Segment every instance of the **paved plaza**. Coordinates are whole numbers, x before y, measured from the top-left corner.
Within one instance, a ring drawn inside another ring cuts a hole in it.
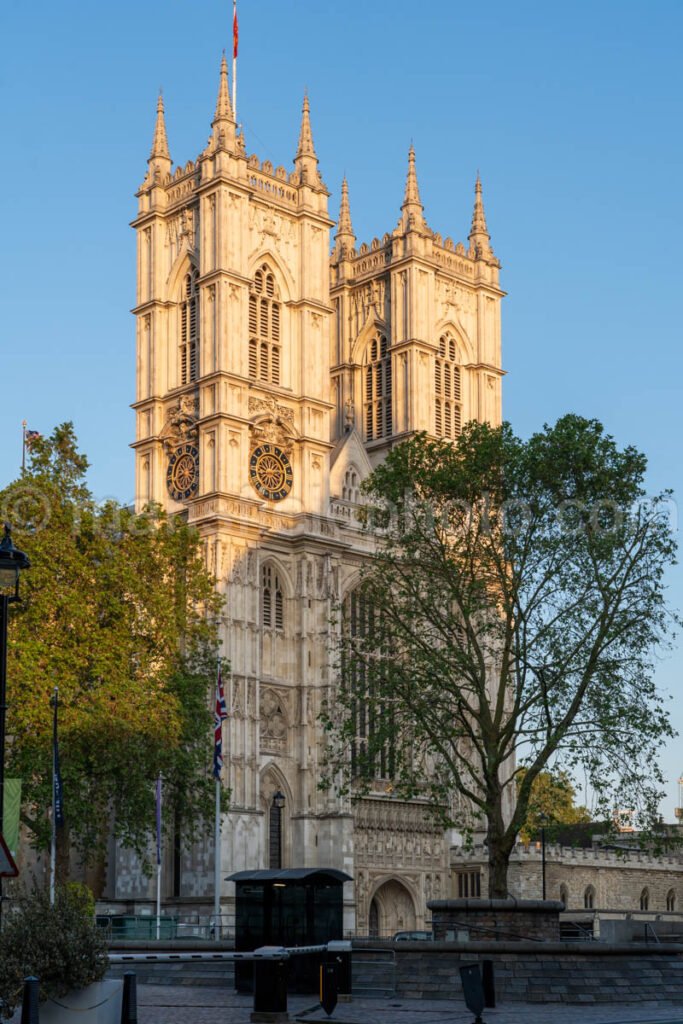
[[[139,985],[138,990],[139,1024],[246,1024],[250,1021],[251,997],[240,995],[225,989],[177,986]],[[288,1000],[291,1021],[312,1024],[328,1020],[337,1024],[472,1024],[473,1014],[466,1010],[461,1001],[414,1001],[395,998],[379,999],[355,999],[349,1004],[339,1004],[330,1019],[314,1001],[313,996],[293,996]],[[653,1003],[610,1005],[567,1005],[510,1003],[493,1010],[486,1010],[482,1016],[485,1024],[604,1024],[683,1024],[683,1007]]]

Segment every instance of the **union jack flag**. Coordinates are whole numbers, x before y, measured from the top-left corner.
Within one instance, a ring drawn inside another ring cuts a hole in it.
[[[223,766],[222,745],[222,722],[228,718],[227,708],[222,680],[221,668],[219,663],[216,687],[215,711],[214,716],[214,761],[213,774],[216,779],[220,779]]]

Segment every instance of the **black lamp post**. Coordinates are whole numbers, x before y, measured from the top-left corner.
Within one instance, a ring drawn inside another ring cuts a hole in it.
[[[542,863],[542,899],[546,900],[546,837],[545,826],[549,820],[547,815],[543,813],[539,813],[539,819],[541,826],[541,841]]]
[[[5,757],[6,709],[8,611],[9,604],[19,600],[19,579],[21,571],[30,567],[30,561],[26,555],[13,546],[9,524],[5,524],[3,538],[0,542],[0,833],[2,830],[4,817],[4,767]],[[2,881],[0,877],[0,928],[2,920]]]
[[[277,836],[278,848],[277,852],[278,868],[282,868],[282,810],[285,804],[285,797],[279,789],[273,796],[273,805],[277,812]]]

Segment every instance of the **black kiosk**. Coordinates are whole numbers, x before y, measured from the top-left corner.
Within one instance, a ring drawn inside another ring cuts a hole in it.
[[[236,920],[235,949],[239,952],[251,951],[266,945],[289,947],[318,945],[343,938],[343,884],[352,877],[338,869],[299,868],[247,871],[237,872],[227,878],[236,884]],[[319,983],[319,966],[325,954],[293,956],[289,963],[289,991],[305,993],[317,993]],[[237,961],[235,965],[235,983],[238,991],[249,992],[253,986],[253,964]]]

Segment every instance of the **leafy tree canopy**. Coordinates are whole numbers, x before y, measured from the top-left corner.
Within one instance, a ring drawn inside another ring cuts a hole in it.
[[[375,531],[376,553],[367,564],[350,614],[343,615],[342,684],[326,711],[330,746],[328,784],[341,773],[357,789],[378,773],[390,778],[397,794],[428,798],[444,819],[466,831],[485,829],[489,855],[489,885],[492,896],[506,896],[508,857],[528,814],[534,783],[549,764],[585,774],[605,818],[614,806],[636,808],[640,827],[656,819],[662,779],[656,760],[657,749],[673,731],[653,678],[653,658],[667,646],[673,619],[664,602],[664,571],[675,559],[675,542],[667,519],[668,493],[645,499],[645,457],[631,446],[621,450],[598,422],[569,414],[524,441],[509,427],[470,422],[454,443],[418,435],[393,449],[366,483],[368,528]]]
[[[13,527],[13,542],[30,556],[32,567],[21,576],[21,603],[11,606],[8,664],[8,774],[23,779],[23,819],[38,847],[48,845],[51,795],[51,698],[55,685],[60,689],[60,749],[68,840],[89,860],[101,852],[111,826],[122,841],[143,853],[154,819],[154,779],[162,773],[167,823],[178,809],[187,829],[211,813],[212,799],[210,720],[207,696],[216,671],[219,601],[211,575],[206,571],[199,535],[180,520],[153,508],[140,516],[110,500],[98,506],[84,482],[88,461],[78,450],[72,424],[66,423],[31,444],[28,470],[0,494],[0,508]]]
[[[541,827],[552,830],[553,826],[587,824],[591,821],[591,816],[587,808],[575,803],[575,788],[567,772],[546,770],[539,772],[531,788],[526,818],[520,830],[520,839],[524,842],[528,842],[539,834]],[[521,768],[517,775],[517,788],[521,787],[527,769]]]

